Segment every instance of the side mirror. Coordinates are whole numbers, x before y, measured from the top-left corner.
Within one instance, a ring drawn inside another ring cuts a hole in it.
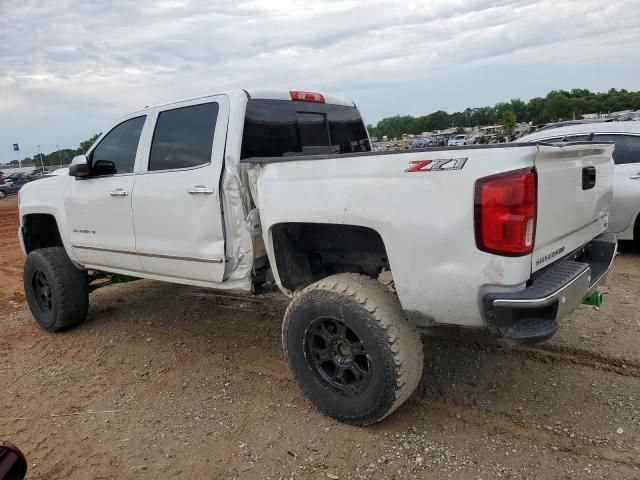
[[[83,178],[89,176],[89,166],[87,157],[84,155],[79,155],[74,157],[70,166],[69,167],[69,175],[78,178]]]
[[[25,478],[27,470],[27,462],[25,457],[19,449],[14,445],[8,442],[0,441],[0,480],[22,480]]]

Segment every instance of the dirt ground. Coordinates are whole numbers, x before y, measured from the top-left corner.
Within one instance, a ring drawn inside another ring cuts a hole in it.
[[[17,232],[19,224],[17,205],[17,196],[14,195],[0,201],[0,315],[24,308],[24,296],[22,284],[22,274],[23,256],[18,241]]]
[[[584,305],[563,322],[560,332],[550,341],[539,346],[514,348],[477,339],[473,332],[450,339],[425,338],[425,374],[415,395],[391,417],[373,427],[359,428],[340,424],[320,414],[299,391],[288,370],[281,351],[280,324],[287,300],[278,293],[255,297],[145,281],[106,287],[92,294],[89,320],[74,331],[53,335],[38,329],[24,305],[21,289],[22,258],[17,246],[15,200],[0,202],[0,310],[0,437],[18,444],[29,458],[29,479],[219,479],[397,479],[418,478],[441,479],[640,479],[640,253],[629,248],[619,256],[605,291],[605,302],[600,312]]]

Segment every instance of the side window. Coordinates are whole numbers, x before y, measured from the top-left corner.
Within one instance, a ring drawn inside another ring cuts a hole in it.
[[[207,103],[164,111],[159,113],[151,145],[148,170],[153,171],[193,167],[209,163],[211,159],[215,127],[219,108],[218,103]]]
[[[615,146],[613,156],[615,164],[640,163],[640,136],[630,135],[616,135],[596,134],[594,137],[594,141],[614,142]]]
[[[146,116],[142,116],[124,121],[115,127],[103,138],[95,149],[91,152],[91,175],[94,176],[120,174],[133,172],[137,149]]]

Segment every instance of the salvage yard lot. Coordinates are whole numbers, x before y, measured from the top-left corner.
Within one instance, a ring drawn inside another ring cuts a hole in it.
[[[600,312],[585,305],[564,320],[557,337],[540,346],[513,348],[486,340],[479,342],[468,332],[455,338],[425,339],[425,373],[415,395],[388,419],[368,429],[343,425],[324,416],[303,397],[292,378],[281,353],[280,324],[288,299],[277,293],[256,297],[146,281],[107,287],[92,294],[88,321],[73,331],[53,336],[37,328],[24,304],[21,284],[22,258],[17,242],[17,206],[15,198],[0,202],[0,438],[17,443],[28,456],[31,479],[195,478],[325,479],[398,478],[469,479],[488,478],[640,478],[640,253],[626,245],[605,288],[605,302]]]

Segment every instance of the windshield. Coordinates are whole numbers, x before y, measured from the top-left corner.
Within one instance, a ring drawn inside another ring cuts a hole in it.
[[[245,118],[241,155],[242,159],[252,157],[277,157],[291,155],[337,154],[372,151],[366,128],[356,107],[329,104],[283,100],[253,99],[248,101]]]

